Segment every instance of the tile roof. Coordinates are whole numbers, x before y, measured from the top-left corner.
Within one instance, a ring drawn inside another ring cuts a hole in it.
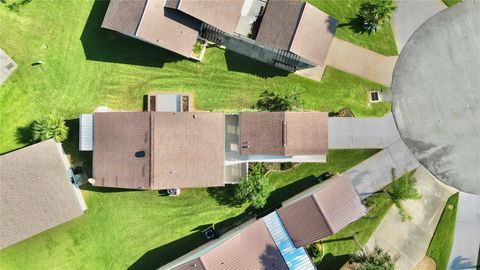
[[[82,215],[82,210],[73,188],[58,145],[52,140],[47,140],[4,155],[0,156],[0,248],[3,248]]]

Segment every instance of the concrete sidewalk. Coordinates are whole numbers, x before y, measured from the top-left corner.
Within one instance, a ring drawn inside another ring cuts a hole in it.
[[[400,176],[419,167],[419,163],[402,140],[397,141],[385,149],[379,152],[368,159],[347,171],[343,174],[348,176],[357,192],[361,198],[365,198],[380,190],[392,181],[391,169],[394,168],[397,176]]]
[[[394,35],[398,51],[400,52],[410,37],[424,22],[437,13],[448,7],[440,0],[396,0],[397,8],[393,14],[392,25]]]
[[[476,195],[463,192],[460,192],[459,197],[455,229],[454,240],[449,260],[448,270],[465,269],[474,269],[477,264],[478,256],[480,245],[480,195]]]
[[[4,82],[17,67],[17,65],[1,48],[0,51],[0,87]]]
[[[391,145],[401,139],[391,112],[382,117],[330,117],[328,120],[328,149],[383,149]]]
[[[392,80],[392,76],[395,64],[397,60],[398,56],[385,56],[345,41],[335,38],[334,37],[326,61],[326,65],[355,75],[384,85],[390,86]]]
[[[410,221],[402,222],[397,208],[393,206],[387,213],[385,217],[367,243],[366,247],[370,249],[377,245],[388,251],[393,256],[397,258],[396,265],[396,270],[411,270],[420,262],[425,255],[448,198],[458,191],[444,184],[439,181],[422,166],[418,168],[414,175],[417,180],[417,188],[422,195],[421,200],[410,200],[403,202],[404,207],[412,218]]]

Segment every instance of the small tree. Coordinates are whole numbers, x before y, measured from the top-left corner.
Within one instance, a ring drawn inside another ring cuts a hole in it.
[[[404,222],[411,219],[411,217],[403,206],[402,201],[410,199],[416,200],[421,198],[421,194],[415,187],[416,183],[416,179],[413,175],[413,173],[409,173],[398,179],[396,179],[395,171],[392,167],[392,175],[393,181],[391,185],[387,188],[387,192],[394,203],[398,209],[402,220]]]
[[[272,190],[269,180],[262,169],[261,163],[256,163],[249,171],[247,179],[243,179],[237,187],[235,191],[235,199],[242,203],[248,202],[253,208],[258,209],[264,207],[270,194]]]
[[[351,268],[355,270],[395,270],[395,265],[394,260],[392,256],[381,248],[376,245],[371,252],[367,250],[359,252],[353,255],[351,259],[352,262],[355,263]]]
[[[260,96],[260,97],[256,104],[255,108],[264,111],[269,111],[273,112],[278,111],[291,111],[297,109],[301,106],[302,101],[299,92],[295,91],[289,94],[282,96],[276,93],[265,90]]]
[[[375,32],[386,23],[389,23],[393,12],[396,8],[395,4],[393,0],[369,0],[361,4],[358,15],[361,20],[362,26],[364,30],[370,33]]]
[[[65,124],[65,122],[63,119],[50,116],[34,121],[32,127],[32,136],[33,140],[38,141],[42,141],[47,140],[53,138],[57,142],[61,142],[67,139],[68,135],[68,128]]]

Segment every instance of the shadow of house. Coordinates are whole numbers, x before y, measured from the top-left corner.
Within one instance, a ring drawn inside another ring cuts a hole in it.
[[[316,266],[317,269],[322,270],[339,269],[345,264],[349,261],[351,256],[347,254],[341,255],[336,256],[331,253],[330,253],[323,255],[322,261],[318,264]]]
[[[110,1],[95,1],[80,38],[83,46],[85,55],[87,60],[99,61],[104,62],[118,63],[154,67],[163,67],[164,63],[174,62],[182,60],[186,60],[193,61],[179,55],[143,41],[109,30],[101,28],[102,23]]]
[[[279,76],[286,77],[290,72],[256,60],[247,56],[242,55],[231,50],[225,50],[225,56],[228,70],[238,72],[250,74],[255,75],[259,77],[265,78],[269,78]]]
[[[269,209],[289,199],[315,185],[319,184],[319,181],[317,177],[313,175],[310,175],[283,187],[276,190],[271,193],[267,201],[267,203],[264,209]]]
[[[208,242],[202,234],[201,230],[212,225],[213,224],[206,224],[195,227],[190,231],[196,231],[196,232],[162,246],[158,247],[147,252],[128,268],[130,270],[143,270],[156,269],[184,255]],[[237,216],[227,219],[219,223],[215,224],[215,232],[217,237],[219,237],[226,232],[238,226],[252,218],[252,216],[246,213],[243,213]]]

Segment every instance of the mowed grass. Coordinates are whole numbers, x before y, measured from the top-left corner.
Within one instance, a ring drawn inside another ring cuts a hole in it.
[[[451,196],[448,200],[444,209],[441,217],[431,241],[426,255],[433,258],[437,264],[437,270],[446,270],[447,268],[451,249],[453,244],[455,227],[457,207],[459,195],[458,193]],[[449,204],[453,208],[449,209]]]
[[[157,191],[127,191],[88,187],[83,193],[89,208],[83,216],[0,251],[0,269],[153,269],[168,262],[200,245],[204,242],[200,231],[210,224],[217,223],[216,229],[222,230],[236,226],[246,218],[245,207],[233,207],[228,205],[228,199],[222,198],[221,194],[228,196],[232,187],[203,189],[184,189],[179,197],[160,196]],[[270,178],[275,190],[269,200],[269,205],[277,205],[283,200],[292,196],[317,183],[316,177],[325,172],[342,172],[374,154],[376,150],[336,150],[330,152],[327,164],[303,164],[285,173],[271,173]]]
[[[166,90],[194,92],[196,107],[201,110],[232,110],[251,107],[262,91],[269,90],[284,94],[295,90],[302,94],[306,110],[335,111],[347,106],[358,116],[381,116],[391,109],[388,103],[369,105],[366,90],[382,88],[381,86],[333,69],[327,69],[321,83],[276,69],[214,47],[208,49],[203,63],[198,63],[187,60],[152,45],[100,28],[108,3],[107,1],[65,1],[43,0],[31,2],[22,7],[18,14],[7,9],[4,4],[0,4],[0,45],[20,66],[0,89],[0,154],[26,145],[21,130],[33,120],[48,114],[57,115],[67,119],[78,118],[79,113],[90,113],[98,106],[105,105],[117,110],[128,110],[137,111],[142,109],[142,96],[152,91]],[[43,60],[43,65],[31,66],[36,60]]]
[[[310,3],[339,21],[339,24],[335,35],[336,37],[387,56],[393,56],[398,54],[391,24],[386,24],[375,33],[370,34],[366,33],[361,33],[358,23],[355,19],[357,16],[359,8],[363,0],[306,0]]]

